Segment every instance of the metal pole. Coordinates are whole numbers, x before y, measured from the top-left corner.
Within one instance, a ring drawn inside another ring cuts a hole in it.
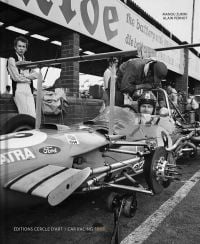
[[[49,65],[56,66],[54,65],[58,65],[62,63],[71,62],[80,62],[89,61],[106,59],[110,57],[117,56],[115,57],[124,56],[137,56],[137,50],[131,50],[127,51],[118,51],[105,53],[101,53],[92,55],[87,55],[77,56],[62,58],[46,60],[31,62],[28,64],[21,64],[17,66],[20,67],[25,67],[32,68],[41,67]],[[200,47],[200,44],[199,45]]]
[[[37,90],[36,105],[36,120],[35,129],[39,129],[41,124],[41,113],[42,97],[42,83],[43,79],[41,71],[41,69],[39,69],[39,73],[37,81]]]
[[[110,109],[109,126],[109,135],[112,135],[113,134],[114,118],[114,114],[115,98],[115,91],[116,75],[116,69],[115,65],[112,65],[111,70],[111,76],[110,93]]]
[[[188,97],[188,70],[189,66],[188,68],[189,64],[189,50],[190,49],[186,48],[184,50],[184,72],[183,77],[185,85],[186,97]]]
[[[195,6],[195,0],[193,0],[193,4],[192,15],[192,20],[191,33],[191,43],[193,43],[193,36],[194,32],[193,34],[194,30],[194,20]]]
[[[64,58],[45,60],[39,61],[28,63],[30,64],[22,64],[17,66],[20,67],[26,67],[30,68],[41,67],[48,65],[52,65],[52,66],[60,64],[64,62],[78,62],[89,61],[105,59],[115,56],[115,57],[124,56],[128,57],[129,56],[137,56],[138,53],[137,50],[131,50],[127,51],[117,51],[113,52],[96,54],[92,55],[88,55],[78,56]],[[191,48],[200,46],[200,43],[195,43],[197,44],[186,44],[168,47],[162,48],[153,49],[156,51],[165,51],[169,50],[187,48]]]

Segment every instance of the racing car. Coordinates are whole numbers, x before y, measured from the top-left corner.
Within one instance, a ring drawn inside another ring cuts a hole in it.
[[[131,107],[114,107],[114,83],[115,71],[112,72],[111,85],[110,107],[106,108],[101,114],[94,119],[81,124],[71,126],[52,124],[44,124],[40,126],[41,116],[41,93],[42,75],[38,79],[38,89],[36,109],[36,129],[11,133],[0,136],[1,150],[1,159],[0,163],[1,171],[1,203],[8,207],[7,195],[12,193],[12,191],[19,192],[41,198],[46,199],[50,205],[55,206],[62,202],[75,192],[86,192],[105,188],[120,189],[132,193],[139,192],[152,195],[161,193],[165,187],[168,187],[172,181],[177,179],[179,173],[177,170],[175,154],[174,153],[180,144],[190,139],[194,132],[180,136],[176,141],[172,137],[172,127],[171,112],[166,116],[149,115],[151,123],[143,124],[137,122],[141,115],[136,113]],[[126,216],[133,216],[137,205],[134,193],[132,196],[128,195],[124,205],[124,212]],[[110,194],[107,204],[111,210],[115,204],[117,199],[116,195]],[[143,174],[146,182],[143,184],[136,179],[136,175]],[[167,121],[167,127],[161,125],[162,120]]]
[[[38,129],[16,132],[0,136],[1,148],[1,159],[0,163],[1,171],[1,202],[6,205],[7,193],[12,194],[12,191],[16,191],[26,194],[46,199],[50,205],[55,206],[62,202],[74,192],[86,192],[105,188],[120,189],[130,192],[139,192],[151,195],[158,194],[162,192],[164,188],[169,186],[172,181],[177,179],[179,174],[174,157],[174,152],[182,142],[191,138],[193,132],[182,136],[174,144],[169,132],[157,122],[163,119],[158,116],[152,116],[153,124],[138,124],[138,115],[130,107],[114,107],[113,114],[113,134],[109,134],[109,120],[111,111],[108,106],[101,114],[94,119],[81,124],[71,126],[52,124],[44,124]],[[125,204],[124,211],[126,216],[132,216],[136,209],[136,198],[129,195]],[[107,206],[111,209],[116,198],[115,194],[108,198]],[[139,182],[134,177],[142,173],[146,181],[146,185]]]

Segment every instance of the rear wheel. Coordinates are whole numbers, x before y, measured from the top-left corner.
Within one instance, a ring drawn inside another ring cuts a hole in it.
[[[134,195],[130,196],[127,197],[126,200],[123,210],[124,215],[127,217],[133,217],[135,215],[137,208],[137,201],[135,193]]]
[[[32,116],[24,114],[19,114],[13,117],[12,117],[8,120],[6,122],[3,126],[1,132],[2,130],[2,134],[7,134],[9,133],[21,131],[34,129],[35,127],[35,118],[32,117]]]
[[[108,197],[106,203],[107,208],[109,211],[113,211],[116,206],[118,205],[119,201],[119,194],[115,192],[111,192]]]

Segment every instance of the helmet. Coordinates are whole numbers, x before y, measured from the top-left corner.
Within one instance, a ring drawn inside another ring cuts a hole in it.
[[[157,100],[156,99],[155,95],[150,91],[145,91],[147,92],[144,92],[138,100],[138,110],[140,113],[140,106],[143,104],[151,104],[154,108],[153,113],[154,113],[156,105]]]

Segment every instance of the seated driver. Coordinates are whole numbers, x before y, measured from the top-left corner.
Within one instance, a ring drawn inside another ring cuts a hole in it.
[[[151,116],[154,115],[156,110],[156,106],[157,100],[154,94],[150,91],[145,91],[138,100],[138,110],[140,114],[140,117],[138,123],[141,124],[147,124],[158,125],[167,130],[170,134],[174,132],[175,132],[176,126],[175,128],[175,124],[174,119],[168,116],[162,116],[162,114],[159,115],[161,116]]]
[[[152,122],[153,118],[151,115],[154,115],[156,106],[156,102],[157,102],[155,95],[150,91],[145,91],[140,97],[138,100],[138,111],[141,115],[140,122],[138,123],[143,124],[148,124]]]

